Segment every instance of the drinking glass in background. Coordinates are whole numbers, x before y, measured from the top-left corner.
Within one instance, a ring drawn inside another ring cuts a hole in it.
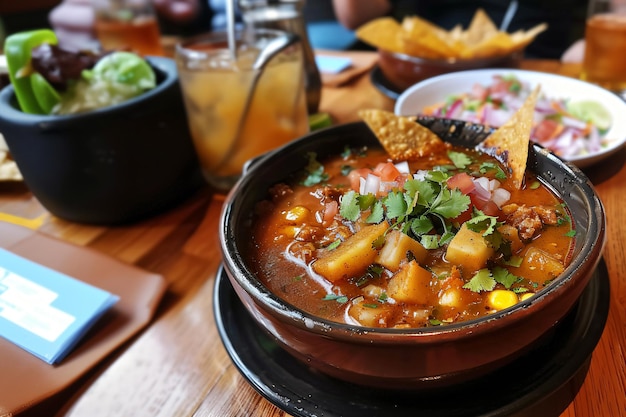
[[[236,32],[237,52],[235,58],[228,47],[226,32],[216,32],[192,39],[176,46],[176,61],[190,130],[205,177],[209,184],[220,191],[227,191],[239,178],[245,161],[278,147],[308,132],[309,127],[304,83],[305,79],[301,43],[296,43],[286,48],[273,57],[260,73],[254,86],[255,72],[252,66],[260,51],[271,40],[284,34],[279,31],[259,29]]]
[[[585,36],[585,52],[581,77],[585,80],[602,86],[617,93],[622,94],[626,93],[626,0],[590,0]]]
[[[161,56],[165,55],[161,40],[157,17],[150,0],[93,0],[95,12],[95,33],[103,49],[108,50],[118,49],[129,50],[141,55],[152,55]]]

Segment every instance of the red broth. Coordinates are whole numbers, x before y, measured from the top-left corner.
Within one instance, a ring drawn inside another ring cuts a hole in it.
[[[307,173],[293,183],[276,185],[270,191],[271,198],[258,204],[254,219],[249,256],[253,270],[272,292],[298,308],[325,319],[370,327],[406,328],[443,325],[481,317],[511,306],[533,295],[558,277],[569,261],[574,238],[567,211],[560,200],[531,173],[526,173],[525,184],[521,190],[514,189],[499,163],[487,155],[473,151],[449,146],[447,152],[410,163],[409,175],[396,172],[403,164],[392,164],[382,150],[353,150],[318,163],[313,157]],[[435,208],[435,203],[420,205],[418,197],[429,194],[418,184],[427,182],[445,196],[454,195],[446,204],[466,207],[455,199],[469,202],[462,214],[449,219],[429,212],[438,210],[449,215],[446,207]],[[367,172],[380,174],[376,197],[368,192]],[[471,164],[454,166],[450,155],[468,155]],[[491,191],[489,200],[480,185],[486,182],[507,191]],[[399,206],[412,215],[394,217]],[[430,230],[421,223],[427,218],[433,226]],[[417,197],[406,190],[418,187]],[[442,182],[429,182],[433,175]],[[501,195],[511,195],[503,203]],[[317,183],[304,185],[306,179]]]

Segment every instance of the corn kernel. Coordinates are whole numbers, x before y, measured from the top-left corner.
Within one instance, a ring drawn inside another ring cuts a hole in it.
[[[514,305],[518,302],[518,297],[513,291],[505,290],[495,290],[490,292],[487,298],[487,302],[489,306],[495,310],[501,310],[510,307]]]
[[[303,222],[311,211],[307,208],[302,206],[296,206],[286,212],[285,217],[286,220],[296,222]]]
[[[526,292],[528,293],[523,293],[520,297],[520,301],[524,301],[535,295],[535,294],[531,292]]]

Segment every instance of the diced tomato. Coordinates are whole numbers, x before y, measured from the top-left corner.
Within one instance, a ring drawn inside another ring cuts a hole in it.
[[[374,170],[373,173],[381,177],[381,181],[387,182],[391,181],[395,181],[401,174],[400,172],[392,162],[388,162],[384,163],[379,163]]]
[[[561,128],[561,125],[555,121],[550,119],[545,119],[538,123],[534,130],[533,137],[536,140],[541,143],[549,140],[553,138]]]
[[[485,101],[487,97],[489,92],[487,88],[479,83],[475,83],[477,84],[474,84],[471,91],[471,95],[472,97],[481,101]]]
[[[486,215],[491,216],[498,217],[501,213],[500,209],[498,207],[493,201],[489,200],[484,203],[479,209],[480,210]]]
[[[372,173],[372,170],[367,168],[357,169],[353,170],[348,174],[348,178],[350,182],[350,186],[353,191],[359,192],[360,186],[360,178],[366,178],[368,174]]]
[[[475,188],[475,186],[471,176],[468,174],[463,172],[454,175],[447,180],[447,184],[448,188],[453,189],[459,189],[462,193],[467,195],[472,192]]]
[[[335,216],[338,212],[338,205],[337,201],[333,200],[331,200],[325,204],[323,216],[323,225],[326,226],[330,225],[334,219]]]

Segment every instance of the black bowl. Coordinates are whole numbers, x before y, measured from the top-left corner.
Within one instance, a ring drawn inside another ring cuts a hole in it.
[[[320,318],[294,307],[269,290],[254,274],[246,254],[251,232],[251,215],[257,202],[268,198],[268,188],[306,167],[308,152],[316,152],[320,158],[341,153],[346,146],[379,146],[377,140],[364,123],[353,123],[318,131],[293,142],[252,163],[228,196],[222,212],[220,235],[225,271],[237,294],[254,320],[288,352],[312,368],[345,381],[368,386],[397,389],[417,389],[449,386],[484,375],[512,361],[545,339],[576,303],[592,276],[601,258],[606,236],[604,209],[592,185],[583,173],[537,145],[530,145],[528,168],[568,204],[577,233],[577,238],[571,261],[560,278],[527,300],[488,316],[447,326],[413,329],[390,329],[368,328],[332,322]],[[425,118],[421,122],[451,143],[473,147],[490,134],[491,130],[483,126],[448,120]]]
[[[202,183],[199,166],[187,124],[175,63],[171,59],[149,56],[148,61],[157,74],[157,88],[118,105],[74,115],[34,115],[20,111],[12,85],[5,87],[0,93],[0,129],[29,189],[47,210],[61,218],[82,223],[115,224],[134,221],[166,209],[186,197]]]

